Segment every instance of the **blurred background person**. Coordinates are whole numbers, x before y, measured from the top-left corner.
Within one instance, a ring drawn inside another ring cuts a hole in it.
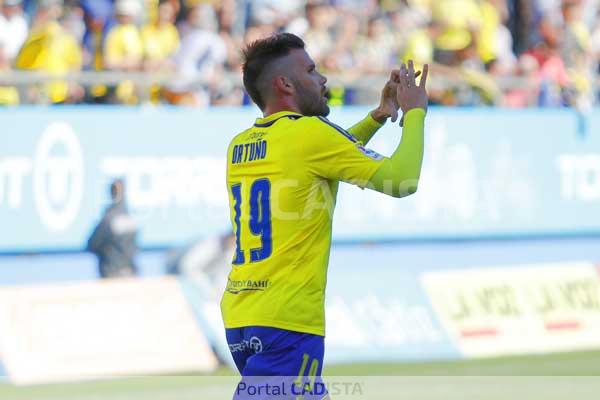
[[[397,63],[394,59],[396,47],[395,39],[390,31],[388,23],[383,15],[377,15],[370,18],[367,24],[366,30],[366,34],[358,37],[354,44],[354,52],[358,67],[361,71],[372,74],[382,74],[389,70]]]
[[[104,68],[104,57],[103,53],[105,40],[108,32],[114,23],[113,0],[81,0],[80,2],[83,13],[85,28],[82,40],[83,62],[83,69],[90,71],[102,71]],[[105,84],[99,83],[88,88],[86,102],[91,103],[103,103],[107,101],[108,88]]]
[[[0,4],[2,4],[0,18],[0,47],[4,57],[10,65],[13,63],[17,55],[28,35],[29,29],[28,23],[23,12],[22,5],[22,0],[3,0]]]
[[[66,75],[72,72],[80,71],[82,66],[82,54],[80,45],[72,34],[61,25],[60,20],[64,10],[62,0],[40,0],[30,32],[17,57],[15,63],[17,69],[41,72],[52,75]],[[72,82],[57,81],[34,87],[28,93],[29,100],[53,104],[76,103],[82,99],[84,93],[81,86]]]
[[[536,61],[538,66],[538,70],[534,76],[540,89],[537,105],[544,107],[558,107],[569,104],[569,90],[571,86],[571,82],[563,59],[560,54],[563,37],[563,32],[561,26],[558,22],[553,22],[549,17],[545,17],[540,23],[538,28],[540,36],[540,40],[534,47],[522,54],[532,56]]]
[[[139,0],[116,0],[115,5],[115,23],[108,32],[104,45],[104,69],[117,72],[138,72],[142,70],[144,51],[144,46],[141,34],[137,24],[142,11],[142,6]],[[134,84],[131,80],[126,80],[117,85],[114,89],[111,102],[130,104],[136,104],[140,101]]]
[[[28,23],[23,13],[22,4],[22,0],[5,0],[0,3],[0,73],[10,71],[17,55],[21,47],[28,35]],[[12,85],[0,85],[0,105],[17,105],[20,101],[20,96],[17,88]]]
[[[337,14],[335,8],[327,2],[314,0],[308,2],[305,9],[306,19],[308,25],[303,35],[304,40],[306,44],[306,50],[313,58],[316,63],[322,65],[329,53],[333,51],[335,43],[334,32],[337,21]]]
[[[201,3],[192,8],[188,13],[185,24],[186,28],[181,40],[181,45],[173,60],[177,68],[177,79],[164,90],[165,97],[169,103],[188,106],[205,107],[211,103],[211,93],[216,90],[222,75],[227,55],[227,49],[225,43],[218,33],[217,17],[213,7],[209,4]]]
[[[161,0],[158,9],[156,21],[145,25],[141,30],[141,34],[144,47],[144,70],[149,71],[166,71],[173,68],[172,57],[178,49],[180,44],[180,40],[178,31],[174,23],[176,16],[176,10],[171,1],[167,0]]]
[[[98,71],[103,69],[103,51],[106,35],[114,23],[113,0],[81,0],[80,3],[84,12],[85,30],[83,39],[84,67],[87,69]]]
[[[155,21],[147,24],[141,29],[141,35],[144,47],[144,59],[143,70],[149,72],[166,72],[174,70],[175,66],[172,59],[179,47],[180,43],[180,39],[178,31],[175,25],[176,11],[172,1],[168,0],[161,0],[157,8],[158,9]],[[152,103],[158,103],[160,100],[160,86],[156,84],[150,88],[150,98]]]
[[[0,106],[6,106],[10,105],[13,106],[19,104],[20,100],[18,89],[16,87],[9,85],[4,85],[0,82]],[[11,65],[1,44],[0,45],[0,75],[4,72],[9,72],[11,69]]]
[[[110,188],[111,203],[104,212],[103,216],[88,239],[87,250],[98,257],[98,269],[100,277],[105,278],[127,277],[137,275],[137,270],[134,258],[139,249],[136,242],[138,230],[137,224],[128,211],[125,199],[126,190],[124,181],[119,179],[111,183]]]
[[[166,268],[168,273],[181,275],[192,280],[198,287],[203,296],[212,300],[218,300],[222,294],[227,283],[227,279],[230,269],[230,265],[236,247],[235,235],[230,231],[222,235],[211,237],[197,241],[180,249],[171,251],[168,257]]]
[[[572,97],[570,101],[579,108],[590,108],[593,100],[593,62],[592,43],[590,27],[586,24],[583,13],[584,9],[582,0],[563,0],[561,7],[561,12],[563,19],[563,23],[564,35],[561,48],[561,57],[564,61],[572,86]]]

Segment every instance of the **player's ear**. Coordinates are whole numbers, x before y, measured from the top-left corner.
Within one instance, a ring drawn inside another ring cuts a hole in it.
[[[274,85],[276,89],[278,92],[283,94],[290,95],[294,93],[294,88],[293,84],[289,78],[283,75],[280,75],[275,77]]]

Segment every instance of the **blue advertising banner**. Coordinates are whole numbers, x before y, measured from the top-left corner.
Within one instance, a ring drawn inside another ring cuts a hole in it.
[[[127,202],[140,227],[140,241],[143,246],[160,246],[189,240],[206,234],[226,230],[229,223],[227,197],[224,183],[225,153],[230,137],[252,122],[252,111],[194,111],[169,108],[68,108],[27,108],[1,111],[5,133],[0,152],[0,217],[3,227],[0,231],[0,249],[5,251],[47,249],[81,249],[109,200],[108,184],[115,178],[125,178],[127,185]]]
[[[561,109],[531,110],[462,109],[430,109],[426,124],[426,153],[418,192],[410,198],[399,200],[368,192],[356,196],[358,189],[346,186],[342,188],[336,214],[335,234],[338,239],[352,239],[358,236],[383,239],[396,238],[459,238],[568,235],[600,232],[600,124],[600,112],[596,111],[587,118],[588,130],[581,130],[581,117],[571,110]],[[390,125],[368,145],[383,154],[390,154],[395,148],[400,132]],[[336,120],[347,126],[352,119],[347,113]]]
[[[0,154],[0,252],[83,249],[90,232],[108,203],[108,184],[115,178],[126,178],[128,204],[140,227],[140,244],[145,247],[169,246],[228,230],[230,225],[226,189],[224,184],[226,148],[229,140],[252,123],[259,112],[252,108],[199,110],[166,108],[74,107],[54,108],[23,107],[1,110],[3,136]],[[587,116],[587,130],[582,130],[582,119],[571,110],[538,110],[452,109],[430,109],[427,119],[426,154],[419,191],[412,197],[400,200],[346,185],[341,186],[334,226],[334,238],[338,240],[372,240],[410,238],[466,238],[470,237],[600,233],[600,120],[600,110]],[[368,146],[384,154],[390,154],[400,139],[400,127],[390,123],[381,130]],[[350,108],[333,109],[330,119],[343,126],[349,126],[364,116],[368,108]]]

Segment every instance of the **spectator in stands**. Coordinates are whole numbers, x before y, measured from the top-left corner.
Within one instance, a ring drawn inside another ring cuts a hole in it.
[[[6,86],[0,85],[0,106],[15,105],[19,104],[20,99],[18,91],[16,87],[12,86]],[[0,45],[0,73],[5,72],[10,70],[10,64],[3,49],[1,42]]]
[[[456,52],[469,46],[474,40],[481,28],[482,21],[481,10],[475,0],[437,0],[432,3],[432,18],[438,23],[441,28],[441,32],[435,41],[435,45],[436,53],[435,58],[437,62],[444,64],[453,64],[455,61]]]
[[[600,11],[596,17],[595,23],[592,29],[591,40],[591,47],[593,62],[592,60],[593,66],[593,71],[596,75],[600,74]]]
[[[166,72],[175,68],[172,58],[178,49],[180,44],[180,40],[178,30],[174,24],[176,16],[176,10],[171,1],[167,0],[161,0],[158,6],[157,15],[154,22],[148,24],[143,27],[141,33],[144,46],[144,71],[155,72]],[[151,102],[155,104],[160,102],[160,85],[154,84],[150,89],[150,96]]]
[[[170,1],[162,0],[159,5],[156,22],[144,26],[141,33],[144,46],[144,69],[148,71],[153,71],[168,70],[173,67],[171,58],[177,51],[180,43],[179,34],[174,24],[175,20],[175,9]]]
[[[59,24],[59,19],[63,12],[63,0],[39,0],[37,13],[33,21],[32,28],[15,61],[16,68],[26,70],[38,71],[58,75],[63,75],[80,70],[82,65],[82,55],[80,46],[76,39],[65,29]],[[55,81],[30,92],[30,98],[39,102],[50,102],[56,104],[78,102],[83,96],[83,90],[78,84]]]
[[[23,14],[21,0],[4,0],[1,7],[0,18],[0,72],[9,71],[13,62],[28,34],[28,24]],[[20,97],[17,88],[13,86],[0,86],[0,105],[15,105],[19,103]]]
[[[141,71],[144,50],[143,43],[140,32],[136,24],[141,11],[141,7],[139,1],[135,0],[117,0],[115,4],[115,15],[116,23],[109,31],[106,39],[104,51],[104,60],[105,68],[109,70],[120,71]]]
[[[426,26],[419,28],[413,30],[407,37],[402,60],[405,64],[409,60],[413,60],[416,68],[420,70],[424,64],[432,64],[434,56],[434,45],[435,41],[441,32],[441,28],[438,22],[432,19],[426,23]]]
[[[113,23],[113,0],[81,0],[81,5],[83,9],[86,29],[83,39],[84,63],[85,68],[97,71],[103,69],[103,51],[105,38]]]
[[[106,70],[125,72],[137,72],[142,70],[142,65],[144,53],[144,46],[140,31],[136,25],[142,11],[141,4],[138,0],[117,0],[115,4],[115,24],[110,30],[107,35],[104,46],[104,66]],[[111,102],[130,104],[136,104],[139,100],[136,88],[132,81],[123,81],[115,88]]]
[[[582,107],[591,105],[592,85],[592,55],[593,57],[591,33],[583,19],[583,5],[581,0],[563,0],[561,8],[564,24],[564,36],[561,49],[561,56],[565,63],[571,81],[575,91],[573,100],[574,104]]]
[[[513,51],[514,42],[511,33],[506,25],[508,23],[509,15],[507,0],[491,0],[485,2],[481,5],[483,18],[482,28],[478,40],[478,51],[488,70],[493,76],[505,76],[513,74],[517,65],[517,58]]]
[[[516,59],[512,51],[512,38],[508,29],[504,24],[507,20],[508,16],[507,0],[485,0],[480,3],[481,19],[481,25],[476,38],[478,54],[485,65],[493,61],[497,64],[497,69],[503,68],[508,71],[515,67]]]
[[[329,53],[334,49],[335,41],[332,32],[334,30],[337,20],[337,15],[335,9],[324,1],[313,1],[307,3],[306,10],[306,18],[308,22],[308,28],[305,33],[303,38],[306,45],[306,50],[313,58],[317,64],[322,65]]]
[[[135,221],[128,212],[125,200],[125,185],[123,180],[117,179],[110,186],[111,204],[105,211],[99,223],[95,228],[88,240],[87,249],[98,257],[99,276],[103,278],[109,278],[126,277],[136,275],[137,271],[134,257],[138,250],[136,240],[138,228]]]
[[[222,235],[205,238],[194,242],[183,248],[171,251],[168,257],[166,266],[168,273],[173,274],[182,275],[192,280],[197,286],[202,296],[208,299],[215,300],[219,299],[225,288],[232,258],[236,247],[236,242],[235,235],[231,231]]]
[[[293,16],[298,14],[301,11],[305,1],[297,0],[254,0],[249,3],[249,21],[250,25],[273,25],[278,29],[282,28],[292,20]]]
[[[515,77],[523,79],[526,84],[519,84],[507,90],[504,96],[503,105],[507,107],[516,108],[529,107],[537,105],[537,101],[539,94],[539,81],[538,77],[539,71],[539,64],[535,57],[524,53],[519,59],[515,72]]]
[[[563,60],[560,55],[560,51],[563,32],[560,26],[549,19],[544,19],[540,24],[540,34],[542,41],[532,49],[524,54],[530,55],[536,59],[539,68],[535,76],[536,82],[540,87],[538,105],[554,107],[566,105],[568,102],[568,92],[571,83]]]
[[[96,71],[100,71],[104,69],[103,55],[105,38],[108,32],[114,23],[113,0],[81,0],[80,2],[84,13],[85,31],[82,41],[83,59],[83,68],[87,70]],[[107,86],[103,84],[96,84],[89,87],[87,102],[94,103],[103,103],[107,101],[106,97],[108,92]]]
[[[83,38],[86,30],[84,16],[84,11],[77,0],[72,0],[65,3],[64,12],[60,22],[63,28],[71,34],[76,40],[80,47],[82,46]]]
[[[11,65],[28,35],[28,24],[22,9],[22,0],[4,0],[2,4],[2,11],[0,14],[0,47],[2,48],[3,56]]]
[[[190,11],[186,22],[190,30],[182,39],[180,48],[175,58],[179,79],[165,90],[165,96],[169,103],[192,106],[208,106],[211,102],[211,91],[216,90],[225,62],[227,54],[226,45],[217,32],[218,29],[216,15],[213,8],[207,4],[199,4]]]
[[[386,20],[383,15],[378,15],[370,18],[368,22],[366,35],[359,36],[355,42],[354,47],[354,53],[358,68],[363,72],[373,74],[377,73],[381,74],[389,71],[392,64],[396,64],[393,59],[395,51],[395,43],[394,38],[390,31]]]

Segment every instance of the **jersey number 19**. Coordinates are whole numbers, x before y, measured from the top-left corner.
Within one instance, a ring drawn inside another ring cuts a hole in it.
[[[254,181],[251,186],[250,190],[249,209],[250,214],[249,223],[250,232],[254,235],[261,237],[262,247],[250,249],[250,262],[256,262],[261,261],[269,257],[272,252],[272,232],[271,215],[270,194],[271,188],[270,181],[266,178],[262,178]],[[245,263],[245,251],[241,248],[240,239],[242,230],[241,221],[242,187],[242,183],[231,185],[231,193],[235,201],[234,208],[234,219],[236,231],[236,251],[233,264],[238,265]]]

